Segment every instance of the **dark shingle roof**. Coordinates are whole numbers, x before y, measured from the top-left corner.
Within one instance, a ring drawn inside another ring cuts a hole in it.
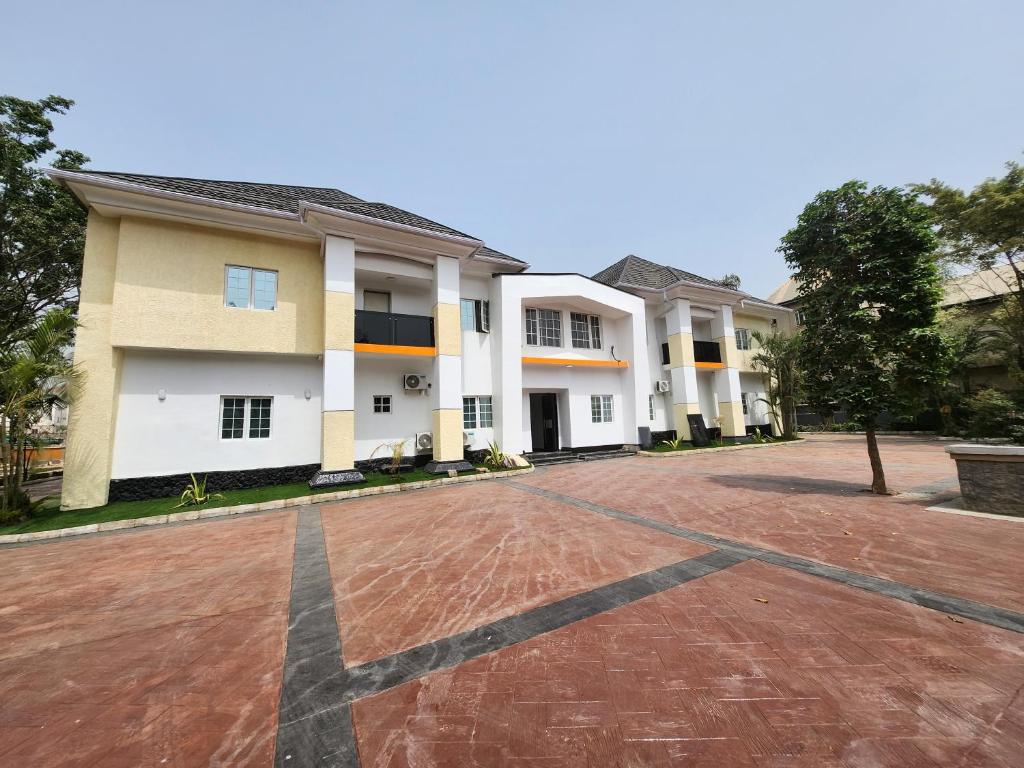
[[[156,190],[206,198],[211,200],[252,206],[274,211],[297,214],[300,202],[313,203],[341,211],[360,215],[381,221],[400,224],[451,236],[475,239],[471,235],[386,203],[366,201],[346,192],[331,188],[297,186],[237,181],[211,180],[89,170],[84,173],[134,184]],[[482,248],[480,253],[515,264],[524,264],[520,260],[492,249]]]
[[[477,255],[495,259],[502,260],[525,265],[525,262],[509,255],[483,245],[477,253]]]
[[[716,288],[729,288],[721,283],[672,267],[657,264],[633,255],[630,255],[594,275],[592,279],[616,287],[635,287],[659,290],[667,288],[681,281],[695,282]]]

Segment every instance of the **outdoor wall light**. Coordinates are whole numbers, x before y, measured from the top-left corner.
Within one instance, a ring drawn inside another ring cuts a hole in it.
[[[162,388],[157,390],[157,394],[158,400],[162,402],[166,400],[166,390]]]

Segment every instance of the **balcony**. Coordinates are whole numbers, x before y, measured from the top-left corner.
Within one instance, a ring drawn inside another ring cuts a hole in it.
[[[722,367],[721,348],[719,342],[693,341],[694,357],[697,367]]]
[[[362,310],[355,310],[355,348],[357,352],[372,352],[388,354],[406,354],[433,355],[435,350],[434,331],[434,322],[433,317]]]

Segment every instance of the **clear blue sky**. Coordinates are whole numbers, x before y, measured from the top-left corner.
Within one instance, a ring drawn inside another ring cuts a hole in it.
[[[936,177],[965,186],[997,173],[1024,150],[1024,2],[875,1],[741,2],[273,2],[3,2],[4,44],[0,48],[0,90],[31,99],[55,92],[78,101],[72,113],[58,122],[58,143],[85,151],[98,169],[338,187],[368,199],[387,201],[467,231],[543,270],[592,273],[630,252],[712,277],[737,271],[748,291],[765,296],[788,272],[774,248],[814,193],[856,177],[872,183],[899,184]]]

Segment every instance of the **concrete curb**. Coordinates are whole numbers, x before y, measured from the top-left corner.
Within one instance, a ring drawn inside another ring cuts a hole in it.
[[[42,541],[95,533],[229,516],[345,500],[390,493],[397,493],[532,473],[536,468],[530,466],[521,469],[492,472],[411,482],[387,486],[380,486],[333,492],[241,505],[203,509],[196,509],[160,515],[90,524],[66,528],[18,534],[0,535],[0,545]]]
[[[694,456],[712,453],[782,446],[800,445],[803,439],[786,441],[766,443],[753,443],[687,450],[658,452],[638,450],[637,455],[657,458],[675,458],[685,456]]]

